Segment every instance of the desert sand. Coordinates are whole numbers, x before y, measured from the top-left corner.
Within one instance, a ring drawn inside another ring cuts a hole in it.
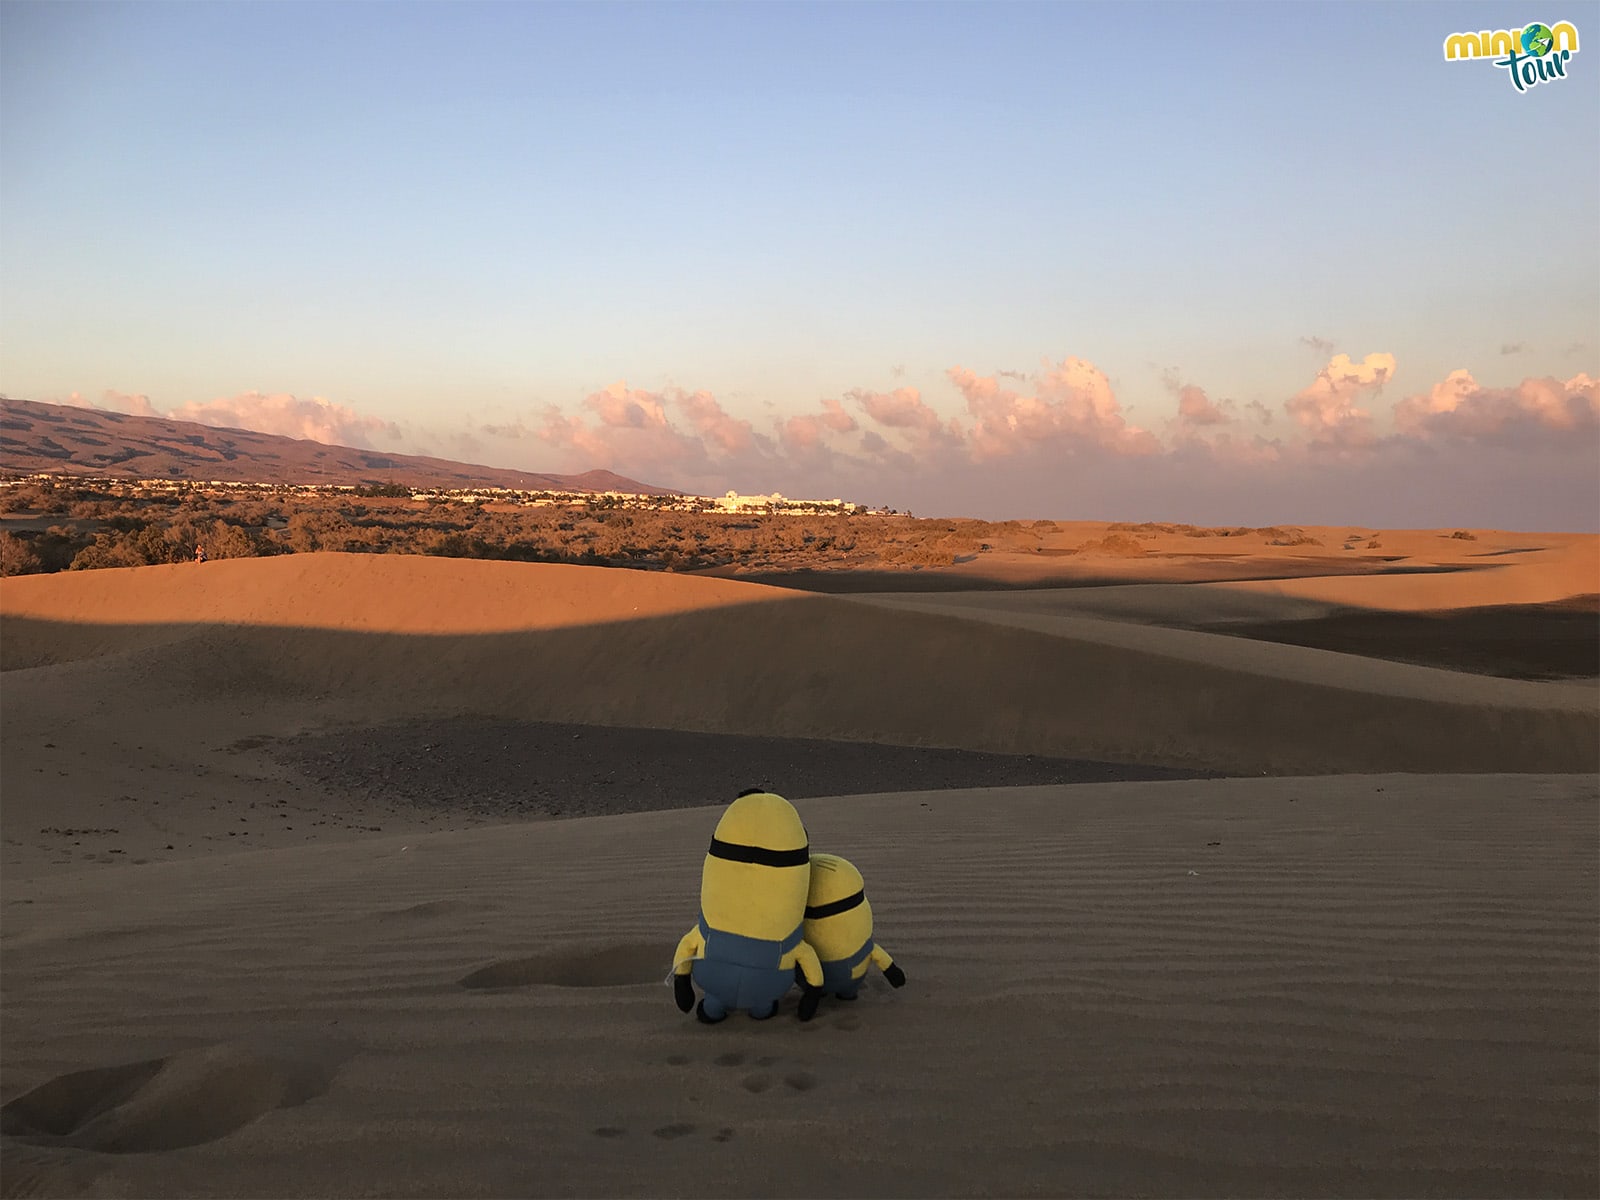
[[[1248,546],[1225,560],[1158,533],[1138,556],[1001,553],[911,581],[805,592],[736,579],[422,558],[311,555],[6,579],[0,586],[0,1191],[13,1196],[1109,1195],[1580,1196],[1600,1193],[1600,697],[1592,666],[1523,679],[1237,635],[1239,629],[1374,614],[1505,613],[1600,592],[1600,540],[1569,535],[1381,531],[1387,557],[1357,564],[1341,548]],[[677,1012],[664,981],[675,941],[695,918],[701,857],[721,807],[751,784],[793,797],[816,847],[848,855],[863,869],[882,941],[909,976],[899,992],[875,975],[855,1004],[705,1028]],[[1075,549],[1097,530],[1062,525],[1059,550]]]

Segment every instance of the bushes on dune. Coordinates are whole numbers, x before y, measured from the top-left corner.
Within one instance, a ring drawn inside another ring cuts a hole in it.
[[[32,483],[0,489],[0,509],[13,514],[39,513],[46,504],[72,518],[44,532],[26,518],[10,521],[0,571],[12,574],[192,561],[197,545],[212,559],[323,551],[426,554],[435,556],[609,565],[685,571],[727,568],[776,572],[803,568],[948,565],[995,546],[1032,545],[1050,522],[997,524],[973,520],[932,520],[885,514],[736,514],[624,508],[614,503],[550,506],[424,502],[383,494],[383,489],[311,497],[269,493],[208,495],[200,488],[135,497]]]
[[[1122,557],[1144,556],[1148,551],[1139,542],[1123,533],[1108,533],[1105,537],[1087,542],[1078,548],[1079,554],[1098,554]]]
[[[0,577],[38,573],[43,570],[42,562],[28,541],[18,537],[9,532],[0,531]]]

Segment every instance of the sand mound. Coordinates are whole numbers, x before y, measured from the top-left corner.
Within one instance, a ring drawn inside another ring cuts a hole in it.
[[[85,872],[4,886],[5,1181],[45,1194],[154,1195],[1336,1195],[1358,1196],[1591,1195],[1600,1187],[1594,857],[1595,781],[1579,777],[1347,776],[946,792],[799,802],[814,845],[846,853],[863,868],[882,940],[909,976],[899,992],[874,976],[855,1005],[827,1004],[815,1022],[734,1020],[709,1030],[678,1013],[661,981],[677,938],[694,918],[700,863],[715,810],[650,813],[213,858],[125,872]]]
[[[0,1133],[35,1146],[70,1146],[106,1154],[148,1153],[178,1149],[218,1140],[272,1110],[301,1104],[327,1091],[345,1047],[324,1038],[310,1045],[286,1045],[259,1038],[235,1044],[221,1044],[140,1063],[74,1072],[53,1079],[0,1108]]]
[[[1385,541],[1425,551],[1427,556],[1412,567],[1379,574],[1248,581],[1213,585],[1222,590],[1353,607],[1397,611],[1434,611],[1496,605],[1544,603],[1595,592],[1600,575],[1600,537],[1567,534],[1502,535],[1483,548],[1475,541],[1456,541],[1433,533],[1384,534]]]
[[[256,720],[213,713],[205,723],[232,743],[298,720],[302,727],[467,713],[507,718],[919,745],[1249,773],[1391,769],[1589,770],[1600,751],[1594,689],[1477,677],[1296,647],[1054,614],[938,609],[939,598],[904,597],[893,604],[799,594],[725,581],[613,570],[376,556],[314,555],[216,564],[76,573],[9,581],[1,594],[9,712],[22,743],[87,712],[139,723],[117,705],[183,713],[197,702]]]
[[[0,593],[0,613],[83,626],[167,627],[174,625],[212,624],[408,634],[477,634],[548,629],[641,619],[772,599],[792,599],[792,593],[752,584],[651,572],[546,564],[533,565],[420,556],[319,553],[6,578]]]
[[[1349,691],[1426,700],[1452,700],[1498,707],[1594,711],[1600,699],[1592,682],[1563,680],[1548,683],[1484,676],[1276,642],[1259,641],[1200,630],[1148,626],[1141,623],[1077,615],[1071,605],[1055,606],[1056,593],[1030,593],[1025,604],[1010,596],[992,604],[980,593],[949,593],[934,595],[860,595],[854,602],[904,612],[935,613],[1102,646],[1155,655],[1172,662]]]

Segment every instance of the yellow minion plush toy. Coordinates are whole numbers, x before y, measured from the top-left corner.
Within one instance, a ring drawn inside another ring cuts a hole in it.
[[[822,974],[816,953],[804,942],[802,930],[811,871],[807,834],[797,812],[785,798],[759,789],[749,789],[738,796],[718,821],[703,867],[699,920],[679,943],[674,957],[673,980],[676,1004],[683,1013],[694,1007],[701,1022],[718,1023],[732,1010],[742,1009],[758,1020],[773,1016],[781,999],[798,980],[804,989],[799,1012],[800,1020],[810,1020],[821,997]],[[705,994],[695,1006],[695,983]]]
[[[807,943],[814,948],[821,961],[824,994],[832,994],[843,1000],[854,1000],[870,963],[879,967],[893,988],[901,988],[906,976],[883,948],[874,942],[872,910],[864,894],[864,881],[858,869],[844,858],[829,854],[813,854],[803,933]]]

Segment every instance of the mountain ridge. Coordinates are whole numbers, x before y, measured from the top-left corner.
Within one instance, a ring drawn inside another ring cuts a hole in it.
[[[147,478],[297,485],[399,485],[440,488],[492,487],[519,490],[603,492],[614,491],[650,495],[675,495],[675,490],[637,481],[605,469],[566,474],[499,468],[428,456],[394,454],[246,430],[0,396],[0,477],[45,473],[100,478]]]

